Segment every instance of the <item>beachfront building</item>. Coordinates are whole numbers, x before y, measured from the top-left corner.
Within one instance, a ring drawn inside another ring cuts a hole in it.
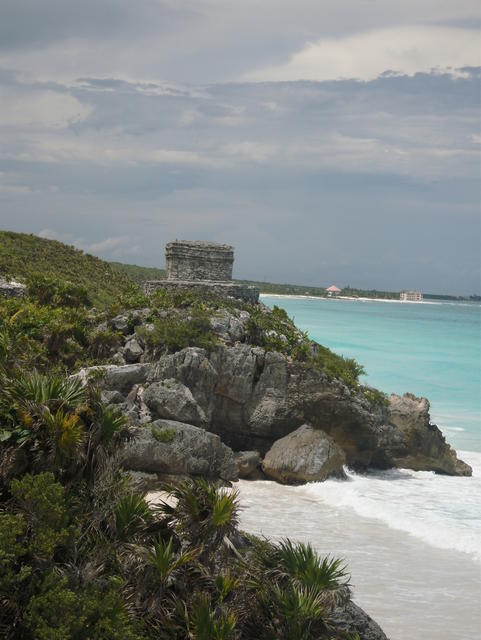
[[[423,296],[421,291],[409,290],[404,290],[400,292],[400,300],[403,301],[421,301],[423,300]]]
[[[341,293],[341,289],[334,285],[332,285],[326,289],[328,296],[337,296]]]

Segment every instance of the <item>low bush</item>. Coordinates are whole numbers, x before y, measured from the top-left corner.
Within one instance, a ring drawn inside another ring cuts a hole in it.
[[[152,435],[157,442],[164,443],[169,443],[173,441],[175,437],[175,433],[176,433],[175,429],[169,428],[160,428],[154,425],[151,428]]]
[[[91,305],[91,300],[86,287],[82,285],[76,285],[68,281],[63,281],[34,272],[27,277],[27,292],[30,297],[42,305],[64,306],[77,308]]]
[[[141,336],[145,343],[152,351],[157,352],[164,348],[169,351],[174,352],[190,346],[196,346],[210,350],[214,348],[217,343],[216,338],[211,328],[209,315],[203,311],[197,310],[192,310],[190,315],[187,317],[173,315],[165,318],[156,318],[153,323],[153,327],[150,331],[142,327],[137,328],[137,333]]]
[[[299,362],[303,362],[306,366],[313,367],[324,372],[331,379],[336,378],[342,380],[350,389],[359,390],[359,377],[365,373],[364,367],[351,358],[346,358],[333,352],[328,348],[309,340],[307,334],[299,330],[283,309],[275,306],[270,312],[259,307],[253,309],[247,326],[249,342],[261,346],[267,350],[273,350],[284,354]]]
[[[363,395],[371,404],[375,406],[388,407],[389,405],[389,399],[387,395],[377,389],[370,387],[364,387],[363,390]]]

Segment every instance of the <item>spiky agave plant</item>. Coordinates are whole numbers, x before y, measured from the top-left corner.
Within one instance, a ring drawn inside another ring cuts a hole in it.
[[[280,540],[276,553],[279,567],[285,570],[292,579],[304,586],[316,588],[320,590],[336,590],[349,584],[349,577],[345,565],[341,559],[328,557],[321,558],[310,544],[299,543],[295,544],[289,539]]]
[[[218,612],[212,607],[211,598],[204,593],[193,607],[187,623],[190,638],[194,640],[228,640],[234,637],[236,625],[236,618],[234,612]]]
[[[132,436],[132,430],[127,417],[116,408],[106,406],[101,402],[99,391],[94,386],[88,389],[89,394],[88,405],[86,409],[86,417],[89,422],[86,462],[84,468],[84,475],[92,479],[96,469],[105,465],[108,458],[118,451],[121,444]]]
[[[248,587],[248,596],[245,607],[246,611],[250,610],[253,614],[244,616],[248,628],[252,634],[259,634],[258,629],[264,629],[258,640],[284,639],[295,640],[314,637],[319,639],[329,637],[328,633],[331,612],[334,606],[341,604],[349,599],[349,577],[341,560],[321,557],[307,544],[294,544],[288,539],[282,540],[278,546],[268,541],[253,538],[249,561],[245,567],[246,572],[245,581]]]
[[[310,640],[314,637],[318,638],[327,637],[323,634],[328,631],[328,618],[322,597],[318,590],[314,588],[305,587],[292,583],[280,586],[276,585],[264,588],[259,594],[259,600],[267,615],[266,625],[263,631],[267,636],[279,640]]]
[[[9,375],[3,374],[1,381],[3,393],[0,399],[0,414],[8,415],[8,428],[2,430],[1,439],[7,442],[10,448],[27,450],[33,457],[34,463],[39,470],[52,469],[64,470],[75,457],[79,463],[82,459],[82,446],[84,442],[84,425],[77,412],[80,406],[86,399],[86,392],[80,380],[49,374],[41,374],[36,371],[27,371],[21,370]]]
[[[342,559],[328,556],[320,557],[310,544],[299,543],[294,544],[288,538],[280,542],[273,554],[278,566],[270,572],[281,581],[292,581],[295,585],[308,588],[319,594],[328,612],[334,607],[346,603],[350,597],[350,576]]]
[[[46,406],[41,414],[41,418],[46,427],[46,436],[48,443],[55,465],[62,467],[68,465],[75,456],[77,464],[83,458],[82,449],[85,439],[85,430],[81,420],[77,414],[65,412],[62,408],[53,413]]]
[[[187,481],[179,486],[171,487],[167,489],[171,496],[176,502],[175,506],[163,501],[158,508],[169,517],[179,533],[190,545],[196,546],[201,542],[207,554],[215,550],[225,537],[235,531],[238,520],[237,492],[218,488],[204,479],[197,479]]]
[[[21,371],[12,377],[6,377],[3,381],[3,401],[11,403],[17,408],[26,412],[35,414],[41,412],[44,406],[52,410],[65,409],[73,409],[86,401],[87,393],[82,381],[77,378],[68,378],[52,374],[41,374],[35,371]]]
[[[153,516],[150,508],[143,496],[132,492],[129,492],[122,495],[116,504],[114,509],[116,536],[119,540],[124,542],[132,539],[143,530],[148,523],[152,520]]]
[[[154,579],[165,585],[180,569],[193,561],[197,555],[194,550],[176,553],[173,547],[173,537],[171,536],[169,540],[165,540],[160,537],[154,539],[152,546],[148,551],[147,556],[148,561],[153,571]]]

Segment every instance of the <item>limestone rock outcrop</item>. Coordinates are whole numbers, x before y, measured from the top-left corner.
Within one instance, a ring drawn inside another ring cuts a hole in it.
[[[132,336],[126,343],[123,348],[122,353],[124,358],[127,363],[134,363],[138,362],[143,354],[144,350],[139,343],[135,336]]]
[[[261,462],[262,462],[260,454],[256,451],[240,451],[235,454],[235,458],[238,470],[239,479],[262,479],[265,477],[261,470]]]
[[[388,638],[376,622],[362,609],[350,600],[348,603],[342,606],[335,608],[331,614],[330,619],[332,623],[333,631],[342,634],[352,634],[354,630],[358,633],[360,640],[388,640]]]
[[[457,458],[456,453],[447,443],[439,428],[435,425],[430,424],[429,407],[429,401],[425,398],[420,398],[408,393],[401,396],[394,394],[390,395],[390,412],[391,422],[400,430],[402,438],[400,443],[396,446],[391,448],[391,457],[395,466],[404,467],[415,470],[429,470],[450,475],[469,476],[473,473],[470,466]]]
[[[26,291],[26,285],[12,280],[6,280],[0,277],[0,296],[8,298],[17,297],[21,297],[25,295]]]
[[[219,436],[189,424],[171,420],[157,420],[153,422],[137,427],[134,439],[125,446],[124,454],[123,467],[128,470],[159,474],[201,476],[212,478],[220,478],[227,481],[238,480],[237,467],[232,450],[223,443]]]
[[[314,429],[311,425],[304,424],[293,432],[275,442],[264,458],[262,468],[267,477],[284,484],[299,484],[312,481],[322,481],[329,477],[345,477],[343,466],[345,462],[345,454],[328,435],[318,429]]]
[[[200,426],[206,423],[206,419],[203,410],[195,400],[189,388],[173,378],[167,378],[153,383],[146,388],[143,394],[143,400],[149,409],[153,417],[158,418],[171,419]]]
[[[221,440],[234,451],[256,451],[263,457],[276,441],[290,434],[306,423],[328,435],[344,453],[346,464],[354,469],[402,467],[456,475],[470,475],[470,467],[457,459],[456,454],[445,441],[439,429],[429,423],[429,403],[413,396],[391,397],[390,406],[370,402],[362,392],[353,392],[338,380],[331,380],[321,371],[291,360],[280,353],[234,341],[231,336],[211,351],[194,347],[159,356],[155,362],[143,362],[118,366],[110,365],[80,371],[78,375],[85,378],[91,370],[100,378],[104,392],[116,392],[111,401],[124,411],[134,424],[160,419],[171,419],[205,429],[220,436]],[[231,330],[231,319],[220,314],[221,332],[228,335]]]

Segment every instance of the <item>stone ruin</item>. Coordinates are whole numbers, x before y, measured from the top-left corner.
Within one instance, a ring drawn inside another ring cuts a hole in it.
[[[233,246],[202,241],[175,241],[167,244],[165,253],[166,257],[167,280],[208,281],[228,282],[232,280],[232,272],[234,257]]]
[[[163,280],[146,282],[144,286],[146,292],[151,293],[157,289],[178,290],[193,290],[203,293],[209,293],[226,297],[234,297],[250,303],[258,302],[259,292],[256,287],[233,282],[232,273],[234,258],[233,246],[205,241],[177,241],[167,243],[165,250],[167,278]]]
[[[0,295],[7,298],[16,297],[21,297],[25,295],[26,289],[26,285],[20,283],[13,280],[7,280],[0,276]]]

